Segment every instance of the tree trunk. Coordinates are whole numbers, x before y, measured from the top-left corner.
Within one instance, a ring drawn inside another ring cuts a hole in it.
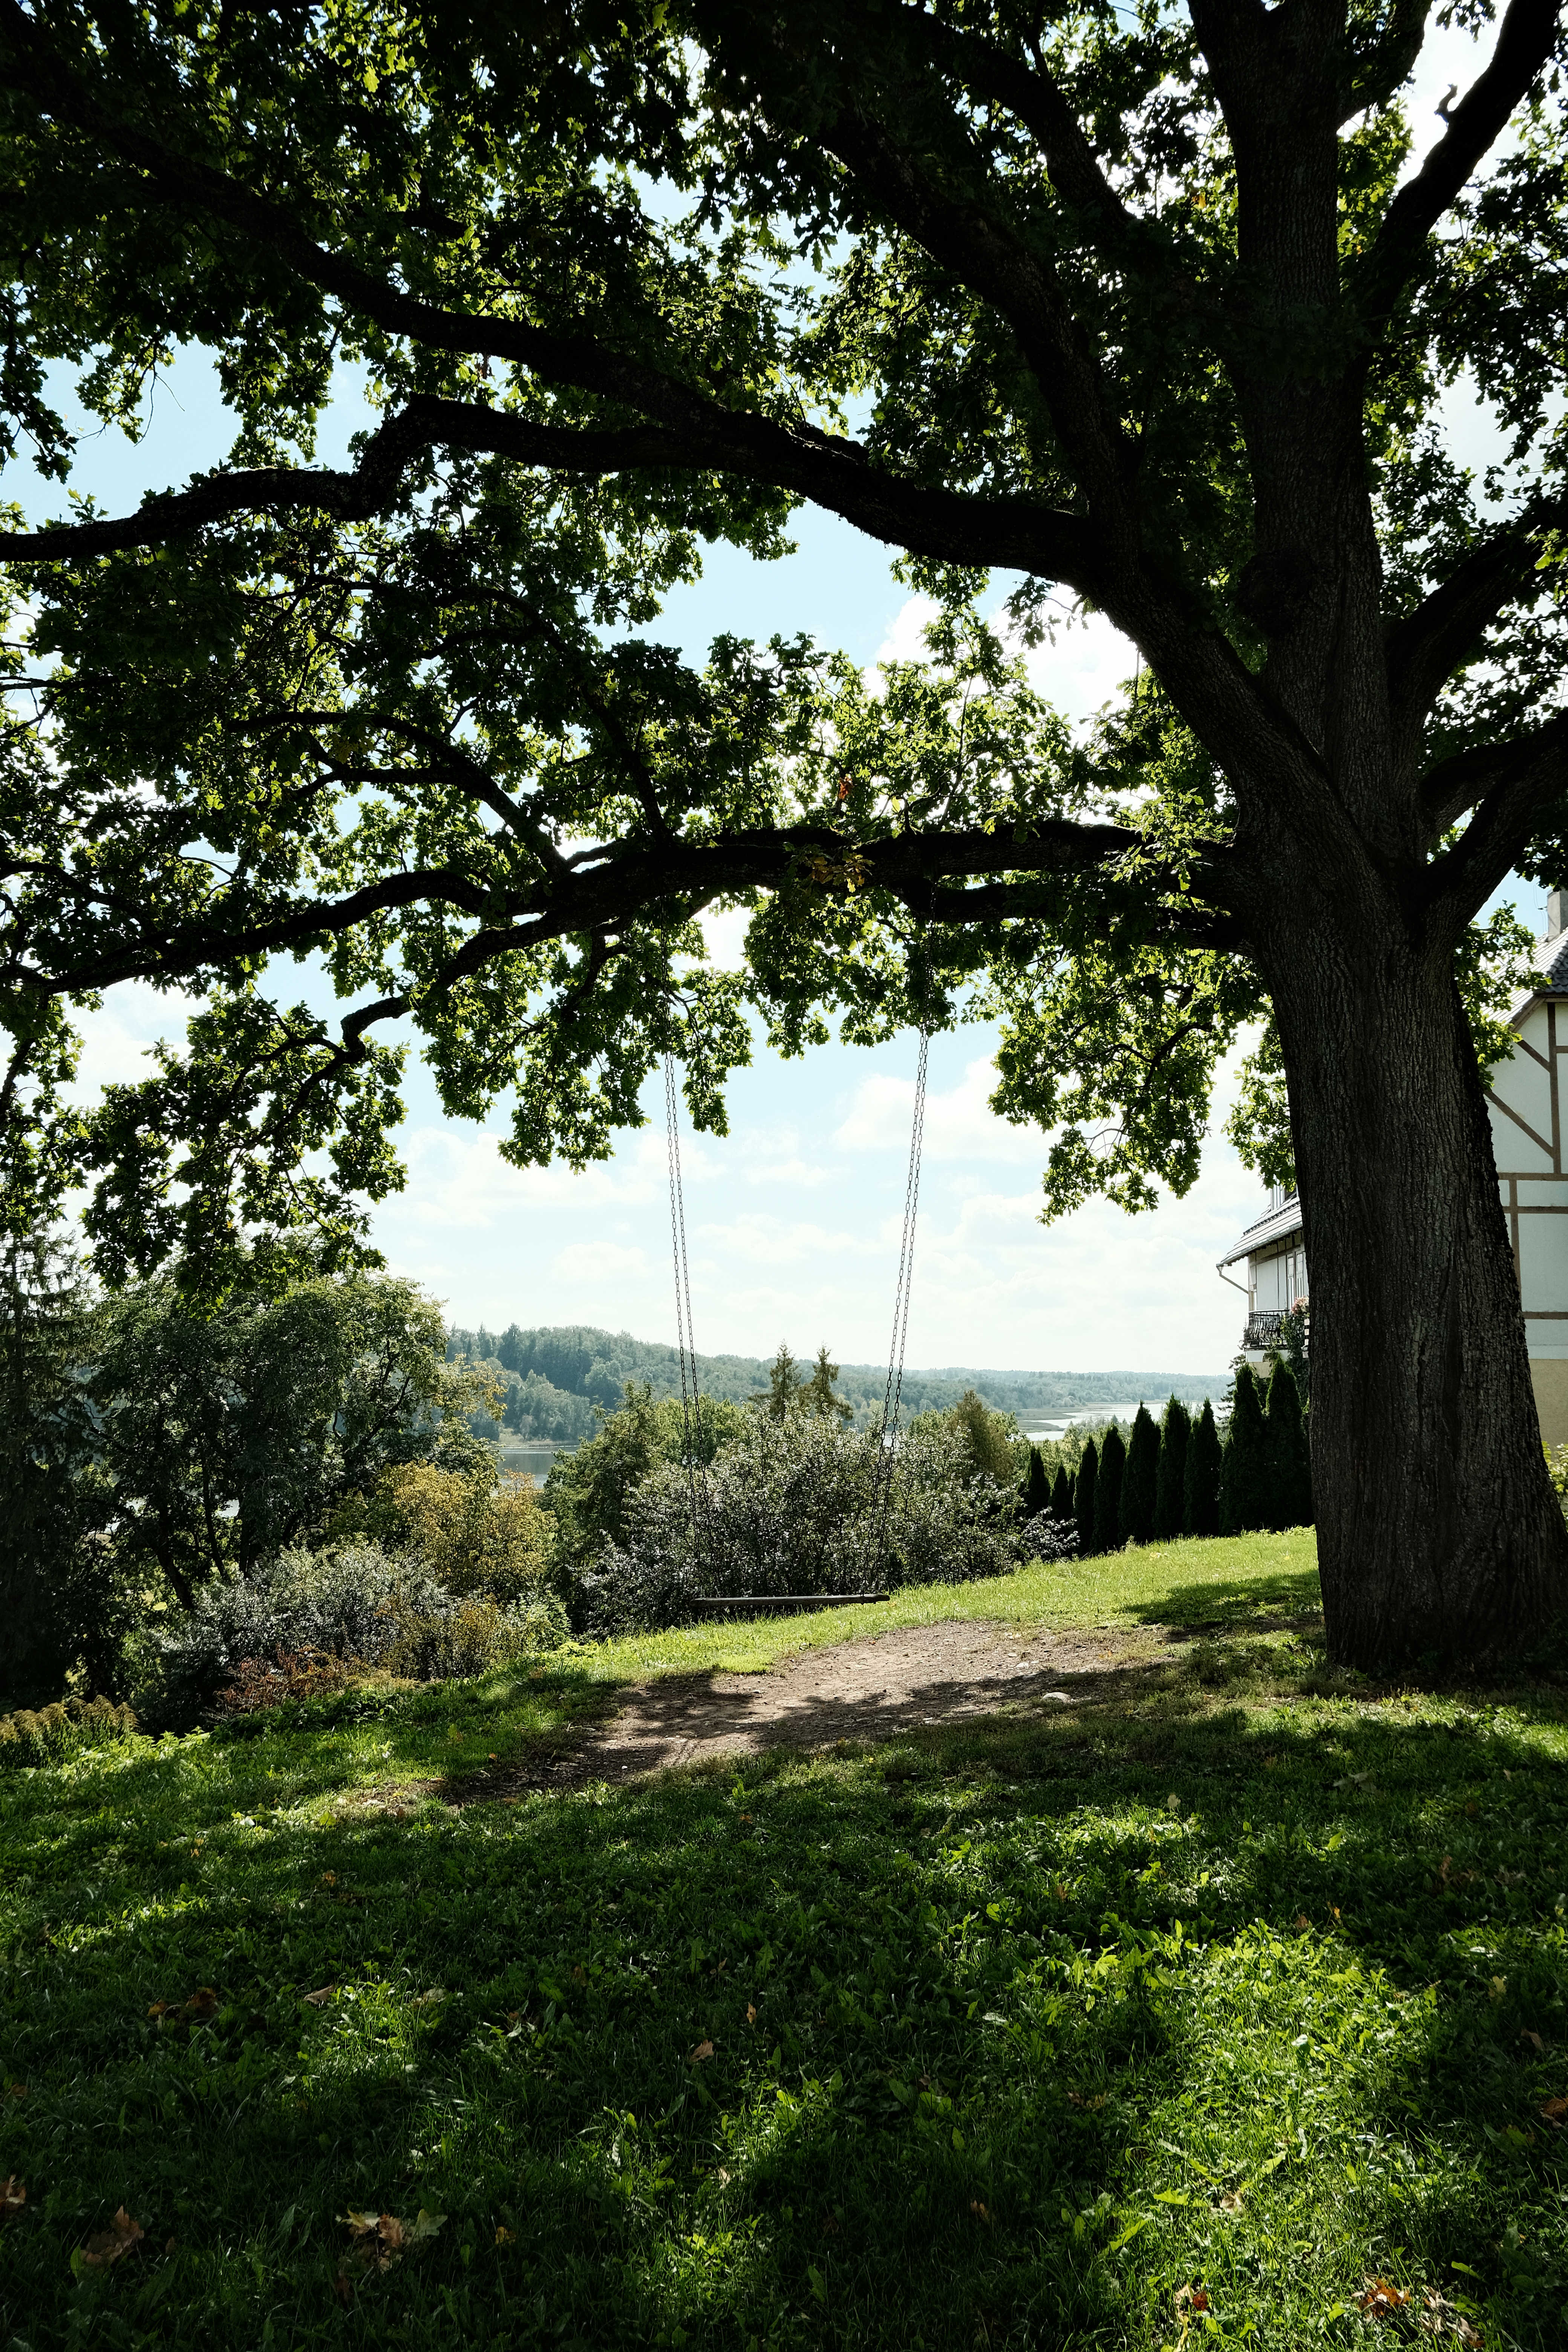
[[[1484,1092],[1447,953],[1414,943],[1395,913],[1336,921],[1320,903],[1300,926],[1285,905],[1265,959],[1286,1061],[1311,1299],[1311,1444],[1320,1561],[1330,1654],[1336,1662],[1378,1671],[1417,1658],[1478,1663],[1526,1646],[1568,1602],[1568,1531],[1545,1470],[1517,1284],[1500,1199]]]

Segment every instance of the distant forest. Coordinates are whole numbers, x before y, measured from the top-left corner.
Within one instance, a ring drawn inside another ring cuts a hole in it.
[[[621,1402],[627,1381],[648,1382],[656,1399],[679,1393],[679,1361],[675,1348],[587,1327],[521,1328],[514,1324],[503,1332],[451,1328],[447,1352],[489,1367],[504,1394],[501,1420],[508,1433],[572,1444],[594,1432],[595,1405],[612,1410]],[[951,1406],[971,1387],[994,1410],[1016,1412],[1023,1423],[1143,1398],[1155,1407],[1173,1392],[1186,1402],[1223,1395],[1229,1374],[1199,1375],[1133,1370],[1090,1373],[1043,1372],[954,1367],[905,1372],[902,1391],[905,1414]],[[767,1388],[768,1363],[763,1358],[699,1356],[700,1383],[706,1393],[738,1402]],[[886,1366],[843,1365],[837,1387],[862,1425],[882,1406]],[[474,1423],[483,1435],[500,1435],[496,1423],[479,1415]]]

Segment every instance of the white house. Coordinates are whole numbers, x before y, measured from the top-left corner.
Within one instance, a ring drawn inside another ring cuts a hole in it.
[[[1297,1194],[1277,1185],[1269,1188],[1268,1211],[1245,1231],[1217,1266],[1222,1277],[1247,1294],[1247,1310],[1241,1351],[1258,1367],[1278,1339],[1281,1316],[1309,1296],[1308,1273],[1303,1244],[1301,1213]],[[1245,1282],[1228,1269],[1245,1263]]]
[[[1518,1039],[1511,1057],[1495,1067],[1487,1088],[1500,1189],[1520,1286],[1542,1435],[1552,1447],[1568,1441],[1568,1167],[1564,1163],[1564,1124],[1560,1091],[1560,1057],[1568,1055],[1568,890],[1549,897],[1547,934],[1539,948],[1537,978],[1513,1002],[1508,1016]],[[1246,1292],[1248,1307],[1241,1349],[1256,1366],[1278,1339],[1280,1315],[1310,1294],[1297,1195],[1274,1186],[1267,1213],[1244,1232],[1217,1266],[1222,1277]],[[1231,1270],[1245,1265],[1245,1282]]]
[[[1537,977],[1510,1005],[1509,1018],[1518,1038],[1511,1057],[1492,1070],[1488,1094],[1500,1193],[1521,1290],[1531,1365],[1542,1437],[1552,1447],[1568,1441],[1568,1171],[1565,1167],[1559,1057],[1568,1054],[1568,895],[1560,889],[1549,895],[1547,933],[1537,950]]]

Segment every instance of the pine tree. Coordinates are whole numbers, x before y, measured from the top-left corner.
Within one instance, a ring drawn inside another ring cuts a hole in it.
[[[1121,1495],[1127,1457],[1125,1443],[1114,1423],[1107,1433],[1101,1452],[1096,1485],[1094,1517],[1094,1549],[1097,1553],[1112,1552],[1120,1547]]]
[[[1191,1428],[1190,1417],[1184,1405],[1173,1394],[1169,1400],[1163,1418],[1157,1470],[1154,1533],[1160,1539],[1179,1537],[1184,1531],[1185,1513],[1185,1471]]]
[[[1147,1543],[1153,1534],[1160,1444],[1159,1433],[1144,1404],[1141,1402],[1132,1424],[1121,1485],[1119,1517],[1120,1542]]]
[[[1028,1469],[1023,1490],[1023,1509],[1026,1521],[1048,1511],[1051,1504],[1050,1484],[1037,1446],[1031,1446]]]
[[[841,1423],[852,1423],[854,1416],[854,1406],[836,1394],[834,1385],[839,1375],[840,1366],[830,1361],[826,1345],[819,1348],[814,1374],[799,1391],[799,1399],[803,1407],[821,1418],[837,1417]]]
[[[752,1393],[750,1402],[763,1408],[769,1419],[782,1423],[791,1409],[800,1402],[802,1390],[807,1385],[786,1342],[781,1341],[776,1356],[769,1369],[769,1389],[764,1391]]]
[[[1205,1399],[1200,1416],[1192,1423],[1187,1448],[1184,1499],[1184,1530],[1188,1536],[1209,1537],[1218,1532],[1218,1495],[1222,1451],[1210,1402]]]
[[[1267,1433],[1270,1465],[1273,1510],[1270,1524],[1280,1528],[1312,1524],[1313,1512],[1309,1444],[1296,1381],[1289,1365],[1282,1360],[1277,1361],[1268,1390]]]
[[[1052,1490],[1050,1507],[1053,1517],[1058,1521],[1065,1524],[1075,1517],[1073,1481],[1064,1465],[1058,1465]]]
[[[1080,1556],[1088,1556],[1095,1550],[1095,1525],[1098,1475],[1098,1450],[1094,1440],[1090,1437],[1085,1444],[1080,1459],[1075,1485],[1075,1504],[1079,1533],[1079,1549]]]
[[[1223,1449],[1219,1493],[1219,1532],[1231,1536],[1271,1525],[1271,1469],[1268,1435],[1257,1384],[1250,1365],[1244,1361],[1237,1367],[1233,1407]]]

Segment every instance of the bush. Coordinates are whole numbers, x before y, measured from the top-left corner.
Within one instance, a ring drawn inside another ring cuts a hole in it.
[[[444,1470],[428,1462],[396,1466],[385,1474],[372,1510],[372,1526],[385,1540],[390,1537],[417,1555],[426,1573],[454,1596],[480,1595],[506,1608],[542,1599],[550,1587],[549,1524],[531,1479],[507,1479],[498,1487],[490,1469],[476,1477]]]
[[[1141,1402],[1132,1424],[1121,1490],[1119,1516],[1119,1540],[1145,1544],[1153,1537],[1160,1444],[1159,1433],[1144,1404]]]
[[[247,1694],[274,1689],[275,1696],[252,1700],[262,1706],[296,1695],[295,1682],[319,1692],[330,1686],[334,1661],[339,1682],[374,1668],[422,1679],[466,1676],[558,1644],[568,1635],[564,1612],[555,1597],[539,1592],[508,1605],[479,1591],[456,1594],[426,1573],[418,1559],[391,1557],[377,1542],[361,1541],[330,1552],[289,1551],[252,1578],[203,1589],[195,1609],[171,1630],[155,1636],[148,1664],[143,1707],[163,1724],[189,1724],[212,1708],[243,1712]]]
[[[1182,1535],[1184,1522],[1186,1460],[1192,1423],[1185,1405],[1173,1394],[1166,1405],[1162,1424],[1156,1482],[1154,1535],[1163,1539]]]
[[[1219,1486],[1223,1452],[1210,1401],[1205,1399],[1200,1415],[1193,1422],[1188,1439],[1184,1481],[1184,1530],[1188,1536],[1207,1537],[1219,1532]]]
[[[56,1763],[67,1756],[135,1735],[139,1720],[131,1708],[100,1696],[84,1700],[72,1696],[37,1710],[22,1709],[0,1717],[0,1765],[20,1766]]]
[[[629,1499],[658,1465],[679,1465],[687,1453],[687,1423],[679,1398],[654,1402],[649,1383],[626,1383],[623,1409],[602,1418],[596,1435],[552,1466],[543,1496],[552,1517],[554,1571],[561,1588],[575,1606],[582,1579],[593,1569],[606,1538],[619,1546],[626,1538]],[[703,1395],[700,1402],[695,1446],[700,1462],[711,1464],[722,1447],[741,1441],[754,1416],[742,1406]]]
[[[792,1412],[780,1422],[754,1415],[735,1445],[695,1474],[698,1535],[693,1530],[693,1474],[680,1464],[657,1466],[627,1501],[625,1541],[607,1538],[584,1588],[584,1620],[595,1633],[637,1630],[688,1621],[700,1596],[863,1591],[903,1583],[964,1580],[1005,1572],[1017,1563],[1019,1546],[1015,1493],[988,1475],[973,1473],[963,1435],[941,1418],[923,1416],[888,1462],[878,1433],[852,1433],[822,1417]],[[1047,1520],[1031,1525],[1037,1555],[1053,1556],[1072,1547],[1070,1535]]]
[[[1074,1491],[1079,1553],[1085,1557],[1096,1551],[1095,1527],[1099,1464],[1099,1451],[1094,1439],[1089,1437],[1080,1456]]]
[[[1113,1423],[1107,1432],[1101,1451],[1095,1489],[1093,1546],[1096,1553],[1108,1553],[1118,1549],[1121,1542],[1121,1493],[1126,1461],[1126,1447],[1118,1427]]]

